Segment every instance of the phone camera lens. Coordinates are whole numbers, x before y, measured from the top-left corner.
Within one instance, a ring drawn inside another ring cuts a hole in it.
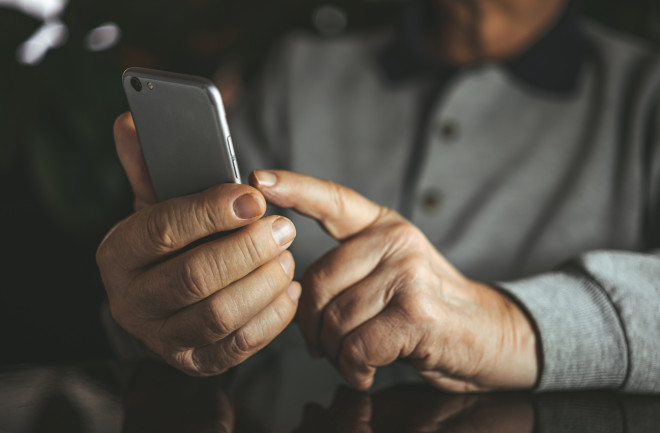
[[[134,89],[138,92],[140,92],[142,89],[142,84],[140,80],[136,77],[132,77],[131,80],[131,84]]]

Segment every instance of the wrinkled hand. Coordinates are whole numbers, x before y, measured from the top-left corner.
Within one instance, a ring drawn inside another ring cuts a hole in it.
[[[248,185],[227,184],[211,188],[201,193],[157,203],[146,169],[130,113],[119,117],[115,124],[115,137],[118,153],[135,193],[136,212],[116,225],[102,242],[97,252],[97,261],[108,297],[112,316],[122,327],[142,341],[147,348],[175,367],[192,375],[210,375],[220,373],[238,364],[263,347],[282,331],[294,317],[301,286],[292,282],[295,261],[287,250],[295,235],[295,229],[288,219],[277,216],[262,217],[266,207],[263,195]],[[208,236],[235,229],[240,229],[219,239]]]
[[[377,367],[389,364],[400,358],[408,359],[425,379],[435,386],[446,390],[463,392],[504,388],[529,388],[535,383],[537,372],[536,337],[530,322],[516,304],[495,289],[466,278],[450,265],[419,230],[394,211],[374,204],[354,191],[333,183],[285,171],[256,171],[251,176],[251,184],[260,190],[268,201],[281,207],[292,208],[319,221],[326,231],[342,243],[307,270],[302,280],[303,289],[298,316],[299,325],[312,351],[327,355],[350,384],[359,389],[370,388]]]

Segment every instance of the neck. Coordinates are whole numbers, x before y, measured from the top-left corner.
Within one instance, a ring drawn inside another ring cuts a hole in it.
[[[442,61],[452,64],[461,65],[491,60],[501,60],[513,57],[526,49],[551,26],[562,10],[568,0],[434,0],[435,13],[440,24],[440,31],[431,38],[431,48]]]

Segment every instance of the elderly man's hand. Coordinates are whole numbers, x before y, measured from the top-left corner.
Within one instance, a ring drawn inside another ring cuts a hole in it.
[[[262,217],[266,207],[263,195],[248,185],[226,184],[189,196],[156,203],[130,113],[119,117],[115,125],[115,136],[118,153],[135,193],[136,212],[116,225],[105,238],[97,252],[97,261],[107,293],[112,315],[121,326],[142,341],[146,347],[180,370],[192,375],[210,375],[220,373],[242,361],[263,347],[282,331],[294,317],[300,294],[300,285],[292,282],[295,261],[287,250],[295,235],[295,228],[288,219],[277,216]],[[220,238],[211,236],[230,230],[237,230]]]
[[[534,385],[537,373],[536,335],[528,319],[514,302],[493,288],[466,278],[450,265],[419,230],[394,211],[374,204],[354,191],[330,182],[284,171],[257,171],[251,174],[251,184],[260,190],[268,201],[279,206],[292,208],[319,221],[326,231],[342,243],[308,269],[302,280],[303,290],[298,316],[299,325],[312,351],[327,356],[350,384],[359,389],[370,388],[376,369],[401,358],[409,360],[425,379],[437,387],[451,391],[475,391],[506,388],[528,388]]]

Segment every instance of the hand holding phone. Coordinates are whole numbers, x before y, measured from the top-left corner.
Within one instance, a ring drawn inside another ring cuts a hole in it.
[[[263,195],[253,187],[238,183],[238,173],[234,171],[234,159],[226,139],[229,135],[220,105],[209,98],[209,82],[190,84],[190,77],[185,77],[185,88],[181,87],[181,76],[156,81],[156,73],[126,75],[123,80],[134,114],[122,114],[115,123],[114,132],[118,154],[136,195],[136,212],[116,224],[99,246],[96,258],[108,298],[110,314],[121,327],[142,342],[143,346],[176,368],[193,375],[213,375],[239,364],[273,340],[293,320],[301,291],[300,284],[293,282],[294,260],[287,250],[295,236],[295,228],[289,220],[278,215],[264,216],[266,205]],[[160,104],[150,98],[159,87],[165,90]],[[197,182],[200,170],[211,173],[210,180]],[[165,158],[161,154],[173,149],[175,157]],[[151,190],[151,181],[156,190],[160,204]],[[188,161],[182,171],[181,159]],[[217,178],[219,172],[227,176]],[[217,238],[216,233],[227,233]]]

